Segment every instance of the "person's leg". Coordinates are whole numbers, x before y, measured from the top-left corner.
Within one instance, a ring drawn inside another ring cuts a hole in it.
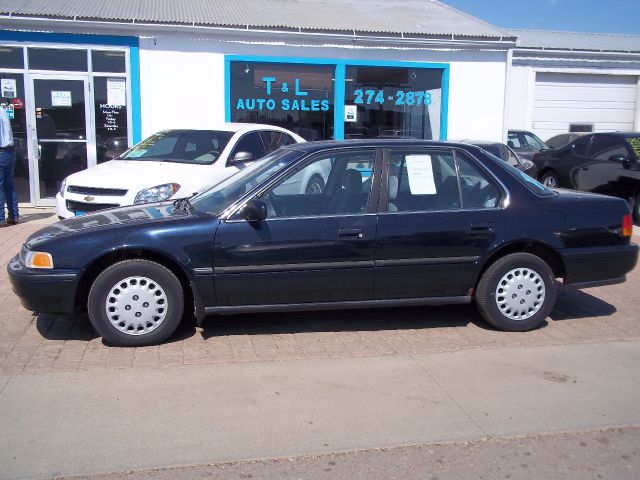
[[[17,196],[14,185],[14,173],[16,156],[15,155],[15,150],[12,150],[8,152],[9,154],[9,161],[7,166],[5,169],[4,189],[5,193],[5,200],[7,204],[7,223],[17,223],[19,219]]]
[[[0,215],[0,224],[5,224],[5,187],[6,167],[9,162],[9,156],[6,151],[0,151],[0,204],[1,208]]]

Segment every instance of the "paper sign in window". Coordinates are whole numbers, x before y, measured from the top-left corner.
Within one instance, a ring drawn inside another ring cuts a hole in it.
[[[122,106],[126,105],[126,80],[123,78],[107,78],[107,104],[111,106]]]
[[[72,106],[72,102],[71,91],[51,91],[51,101],[52,107],[68,107]]]
[[[436,190],[432,163],[432,159],[430,155],[407,155],[405,158],[410,190],[413,195],[432,195],[437,193]]]

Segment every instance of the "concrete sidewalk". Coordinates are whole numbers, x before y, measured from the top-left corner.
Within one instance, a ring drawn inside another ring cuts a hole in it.
[[[22,374],[0,380],[0,478],[12,478],[96,473],[321,453],[546,432],[579,430],[640,423],[640,341],[603,344],[516,348],[421,355],[212,365],[42,374]]]

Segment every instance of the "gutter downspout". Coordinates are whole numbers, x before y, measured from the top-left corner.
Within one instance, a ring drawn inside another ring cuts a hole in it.
[[[509,119],[510,98],[512,65],[513,53],[513,49],[509,49],[507,52],[507,57],[505,69],[505,82],[504,95],[503,118],[502,143],[506,144],[508,139]]]

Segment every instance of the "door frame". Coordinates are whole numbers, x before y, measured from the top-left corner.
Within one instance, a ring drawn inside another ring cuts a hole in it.
[[[27,126],[27,141],[29,169],[30,173],[29,185],[32,204],[38,207],[48,207],[55,206],[55,198],[41,198],[40,193],[38,143],[36,123],[35,95],[34,80],[63,80],[82,81],[84,85],[86,141],[75,141],[86,144],[87,161],[87,168],[97,164],[96,153],[95,124],[91,80],[88,73],[61,73],[57,72],[45,73],[25,73],[26,90]]]

